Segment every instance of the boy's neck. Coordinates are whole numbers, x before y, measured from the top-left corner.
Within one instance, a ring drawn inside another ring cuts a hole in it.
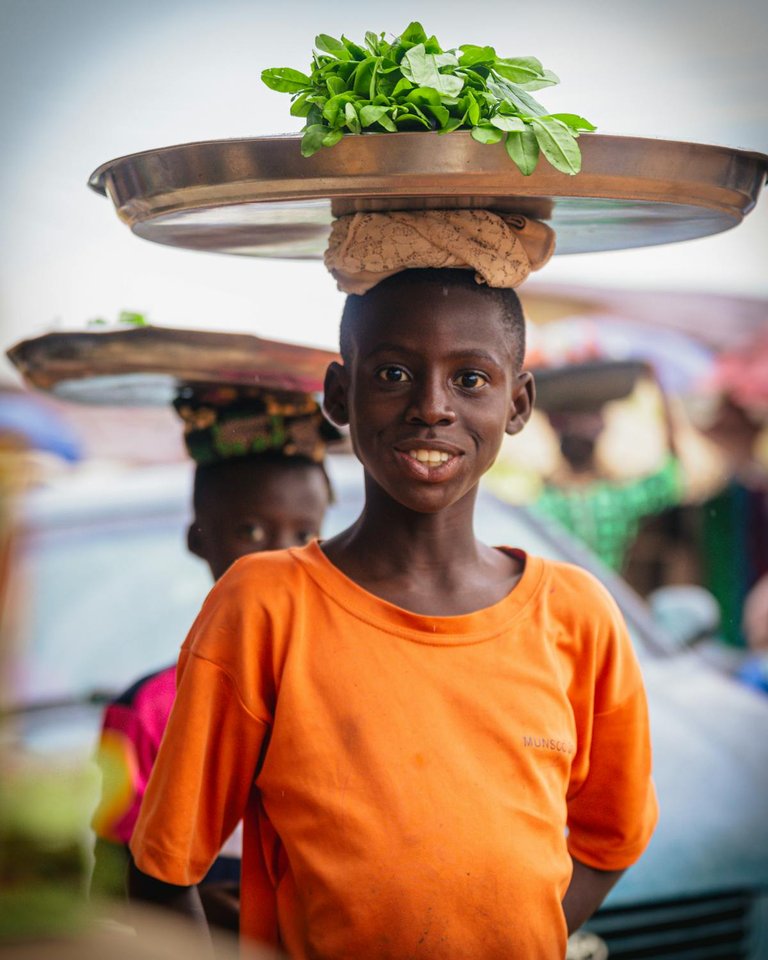
[[[372,594],[413,612],[428,615],[458,615],[482,609],[500,600],[514,587],[522,572],[520,561],[480,543],[474,535],[473,518],[476,488],[449,509],[432,514],[413,512],[390,498],[373,483],[366,481],[366,505],[360,518],[347,530],[323,544],[323,550],[330,561],[352,580]]]

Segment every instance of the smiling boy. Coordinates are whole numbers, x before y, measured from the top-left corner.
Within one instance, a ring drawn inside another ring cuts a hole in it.
[[[503,436],[523,429],[534,399],[533,378],[521,369],[525,333],[516,293],[478,285],[468,271],[408,269],[347,300],[342,326],[342,361],[327,371],[326,410],[338,424],[347,424],[365,475],[365,507],[352,527],[323,544],[240,560],[214,587],[183,648],[176,705],[132,843],[134,895],[194,912],[194,888],[230,829],[245,815],[241,929],[245,936],[272,943],[295,958],[503,958],[564,958],[567,934],[593,912],[617,878],[641,854],[656,821],[645,699],[638,667],[619,611],[598,582],[577,568],[527,555],[511,546],[492,548],[475,540],[472,523],[478,483],[495,459]]]

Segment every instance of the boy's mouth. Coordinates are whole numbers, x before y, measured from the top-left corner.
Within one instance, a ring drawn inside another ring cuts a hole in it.
[[[426,445],[417,445],[413,444],[395,450],[397,458],[409,474],[416,478],[433,482],[438,482],[451,478],[459,464],[461,453],[458,449],[447,449]]]
[[[408,451],[408,455],[413,459],[431,466],[446,462],[450,459],[451,455],[445,451],[426,448],[418,448]]]

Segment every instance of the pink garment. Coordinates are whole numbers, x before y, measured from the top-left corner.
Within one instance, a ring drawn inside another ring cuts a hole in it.
[[[103,776],[101,800],[92,820],[94,830],[100,838],[127,845],[132,834],[146,787],[173,704],[176,688],[175,681],[176,667],[173,665],[138,681],[106,708],[98,752],[98,760]]]

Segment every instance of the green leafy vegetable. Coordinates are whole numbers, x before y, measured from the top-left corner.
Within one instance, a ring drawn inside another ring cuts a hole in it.
[[[397,37],[388,42],[384,34],[366,33],[363,44],[322,34],[316,37],[312,64],[308,74],[288,67],[263,70],[261,79],[271,90],[292,94],[291,114],[305,119],[301,149],[304,157],[335,144],[346,134],[428,129],[444,134],[460,129],[470,129],[473,139],[490,145],[504,140],[506,152],[524,176],[534,172],[541,154],[558,170],[571,176],[581,170],[581,154],[576,140],[581,132],[590,132],[596,128],[585,118],[573,113],[550,114],[530,93],[558,83],[558,77],[534,57],[500,58],[493,47],[468,44],[445,51],[434,36],[428,36],[420,23],[414,21]]]
[[[119,313],[116,323],[119,324],[137,327],[146,327],[151,325],[146,315],[137,312],[124,310]],[[88,321],[88,326],[109,326],[111,323],[103,318],[95,318]]]

